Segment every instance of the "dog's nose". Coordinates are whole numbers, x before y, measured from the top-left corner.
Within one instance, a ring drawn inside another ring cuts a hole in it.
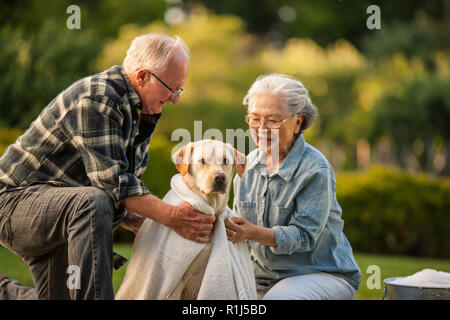
[[[215,185],[216,184],[221,184],[225,183],[226,177],[227,176],[223,173],[219,173],[221,174],[217,174],[214,178]]]

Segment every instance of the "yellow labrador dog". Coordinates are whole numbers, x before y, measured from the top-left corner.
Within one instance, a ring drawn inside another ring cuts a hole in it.
[[[217,218],[227,207],[229,196],[229,192],[233,174],[235,168],[238,175],[241,176],[245,168],[246,161],[246,157],[229,144],[214,140],[203,140],[192,143],[189,143],[173,155],[173,160],[185,183],[189,189],[199,196],[208,204],[213,208]],[[197,298],[200,287],[211,250],[211,244],[208,243],[187,269],[184,274],[181,280],[171,294],[170,299],[174,299],[193,300]]]

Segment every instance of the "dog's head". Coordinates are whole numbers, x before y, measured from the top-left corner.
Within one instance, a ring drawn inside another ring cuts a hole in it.
[[[246,160],[245,156],[230,145],[216,140],[200,140],[186,145],[173,154],[173,160],[179,172],[183,175],[183,179],[191,186],[195,186],[200,191],[205,194],[220,193],[227,193],[230,186],[234,167],[240,177],[245,169]]]

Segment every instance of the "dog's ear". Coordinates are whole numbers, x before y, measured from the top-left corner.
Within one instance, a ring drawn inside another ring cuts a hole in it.
[[[177,169],[181,174],[183,177],[189,169],[189,167],[191,160],[191,154],[194,146],[193,143],[189,143],[173,154],[173,161]]]
[[[245,155],[240,152],[236,149],[234,149],[234,164],[237,174],[241,177],[245,169],[247,159]]]

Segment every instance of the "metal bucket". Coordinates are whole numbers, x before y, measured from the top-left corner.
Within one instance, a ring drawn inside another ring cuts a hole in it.
[[[386,296],[391,300],[450,300],[450,288],[427,287],[423,287],[404,285],[400,285],[392,283],[397,279],[404,278],[406,277],[391,277],[393,278],[388,278],[383,281],[385,285],[383,295],[383,300],[385,300]]]

